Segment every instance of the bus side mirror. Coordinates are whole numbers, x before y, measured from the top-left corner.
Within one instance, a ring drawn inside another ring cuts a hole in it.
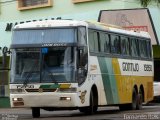
[[[83,67],[82,67],[78,69],[78,75],[81,77],[86,77],[87,73],[87,69],[86,69]]]

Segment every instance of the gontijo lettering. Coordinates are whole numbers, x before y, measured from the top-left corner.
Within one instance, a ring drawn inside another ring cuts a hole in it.
[[[122,64],[123,71],[131,71],[138,72],[139,70],[139,64],[138,63],[134,63],[124,62]]]

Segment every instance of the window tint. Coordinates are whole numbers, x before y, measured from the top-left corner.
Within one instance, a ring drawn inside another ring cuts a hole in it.
[[[109,35],[104,33],[100,33],[100,51],[104,53],[109,53],[110,52],[110,48]]]
[[[91,52],[98,52],[99,51],[98,44],[98,33],[94,31],[90,30],[89,31],[89,47]]]
[[[131,38],[131,55],[134,57],[138,57],[139,55],[139,54],[138,51],[139,53],[138,41],[136,38]]]
[[[129,41],[128,37],[121,37],[121,51],[122,55],[129,55],[130,53]]]
[[[94,51],[97,52],[99,51],[98,42],[98,33],[96,32],[94,32]]]
[[[146,41],[141,39],[140,41],[139,39],[139,44],[140,56],[143,58],[147,58],[147,48]]]
[[[89,48],[92,53],[94,50],[94,32],[90,30],[89,30],[88,34],[89,32],[88,36],[89,42]]]
[[[151,58],[151,42],[150,41],[146,41],[147,53],[148,58]]]
[[[136,57],[139,59],[147,59],[152,57],[151,47],[151,43],[149,39],[140,38],[135,36],[135,37],[127,35],[126,36],[121,34],[111,33],[103,31],[93,30],[92,31],[90,28],[88,37],[89,39],[89,46],[90,52],[95,52],[101,54],[107,53],[111,53],[112,55],[116,55],[118,58],[118,56],[122,57],[123,56],[128,58],[129,57]]]
[[[84,27],[78,27],[78,44],[81,45],[86,45],[87,44],[86,39],[86,28]]]
[[[119,36],[115,35],[111,35],[111,52],[114,54],[120,54],[120,41]]]

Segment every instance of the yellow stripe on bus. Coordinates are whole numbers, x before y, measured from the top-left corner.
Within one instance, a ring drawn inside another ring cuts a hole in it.
[[[153,88],[151,86],[153,85],[149,85],[152,83],[153,77],[154,76],[139,76],[125,75],[121,75],[120,66],[117,58],[113,58],[112,61],[113,69],[118,89],[119,101],[121,103],[131,103],[132,99],[132,92],[134,85],[137,85],[138,91],[140,87],[140,85],[143,85],[145,93],[144,92],[144,97],[145,101],[153,100],[152,99],[152,93],[149,91],[152,91]]]

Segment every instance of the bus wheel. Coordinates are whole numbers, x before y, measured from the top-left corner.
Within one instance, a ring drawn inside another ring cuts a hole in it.
[[[140,89],[139,93],[137,97],[137,103],[136,108],[137,110],[141,110],[142,108],[143,96],[141,89]]]
[[[136,89],[134,87],[132,94],[132,103],[130,105],[130,109],[132,110],[136,110],[137,102],[137,97],[138,99]]]
[[[121,104],[120,103],[119,108],[121,111],[128,110],[136,110],[137,104],[137,93],[134,87],[132,94],[132,103],[126,104]]]
[[[124,111],[129,109],[129,105],[127,104],[120,104],[119,107],[120,111]]]
[[[98,96],[96,97],[93,93],[93,91],[91,91],[90,96],[90,101],[89,112],[90,110],[89,114],[93,114],[97,112],[98,106]]]
[[[36,107],[33,107],[32,110],[32,117],[35,118],[39,118],[40,116],[40,108]]]
[[[96,99],[99,99],[94,97],[96,96],[94,96],[92,91],[91,90],[90,97],[90,105],[87,107],[83,107],[79,108],[79,111],[84,113],[87,114],[91,114],[89,115],[93,114],[97,111],[98,107],[98,100]]]

